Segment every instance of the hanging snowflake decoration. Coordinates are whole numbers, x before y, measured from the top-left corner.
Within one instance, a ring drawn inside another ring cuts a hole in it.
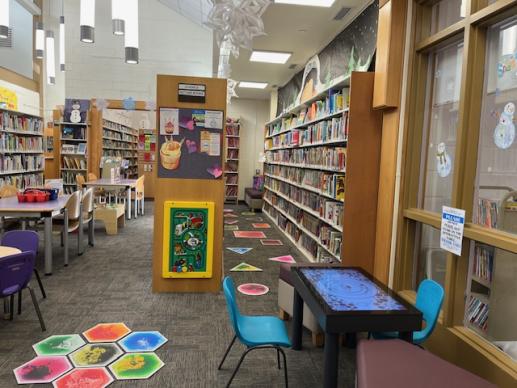
[[[236,94],[235,89],[237,85],[237,81],[236,81],[232,79],[227,79],[227,103],[230,104],[231,102],[231,98],[234,97],[238,97],[237,92]]]
[[[108,107],[109,103],[106,99],[99,98],[95,100],[95,105],[98,111],[102,112],[102,111]]]
[[[145,109],[149,111],[153,111],[156,110],[156,102],[152,100],[149,100],[145,102]]]

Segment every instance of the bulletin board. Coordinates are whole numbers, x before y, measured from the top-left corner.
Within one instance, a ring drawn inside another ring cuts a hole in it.
[[[164,206],[163,264],[162,277],[167,278],[212,278],[212,273],[214,227],[214,202],[199,202],[165,201]]]
[[[199,179],[222,179],[222,160],[224,112],[219,110],[192,109],[186,108],[160,108],[158,114],[159,129],[158,138],[158,178]]]

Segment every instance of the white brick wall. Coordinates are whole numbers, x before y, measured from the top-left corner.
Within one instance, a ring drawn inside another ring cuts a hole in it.
[[[196,24],[155,0],[139,0],[139,29],[140,63],[136,65],[129,65],[124,62],[124,50],[123,37],[113,35],[111,28],[111,2],[107,0],[96,0],[96,11],[95,44],[80,43],[79,34],[79,0],[65,0],[66,40],[66,69],[64,91],[66,97],[123,99],[130,96],[138,100],[156,100],[156,74],[171,74],[201,76],[212,76],[212,32]],[[59,90],[64,85],[56,85],[54,92],[50,91],[61,98],[62,94]],[[53,106],[58,102],[50,95]],[[51,19],[60,15],[51,15]]]

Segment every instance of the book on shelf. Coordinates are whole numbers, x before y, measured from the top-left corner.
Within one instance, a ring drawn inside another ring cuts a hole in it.
[[[478,297],[472,294],[466,311],[466,320],[472,325],[486,333],[488,326],[489,305],[487,301],[482,300]]]
[[[472,274],[476,277],[488,283],[492,281],[494,258],[495,248],[490,246],[483,245],[478,243],[475,247],[474,252],[474,259],[472,265]]]
[[[77,169],[86,170],[87,168],[87,163],[85,158],[72,157],[68,156],[64,156],[62,157],[63,165],[62,163],[62,168],[69,169]]]
[[[20,190],[24,189],[28,187],[35,187],[43,185],[43,173],[42,172],[38,173],[26,174],[15,175],[11,175],[0,177],[0,186],[7,185],[12,185],[16,187],[16,188]]]
[[[81,140],[86,141],[85,134],[85,127],[76,127],[78,126],[72,127],[64,125],[61,131],[61,139],[64,140]]]
[[[45,160],[43,155],[27,155],[24,154],[20,155],[0,155],[0,173],[19,172],[26,170],[31,171],[36,170],[40,170],[44,168],[44,160]]]
[[[278,162],[290,164],[307,165],[307,166],[324,168],[343,171],[345,170],[346,160],[346,147],[328,147],[323,147],[280,150],[266,152],[266,162]]]
[[[4,130],[32,132],[43,134],[43,119],[36,117],[31,117],[24,115],[21,113],[17,113],[0,109],[0,129]]]
[[[31,152],[29,151],[39,152],[43,153],[43,141],[42,137],[26,136],[22,136],[4,132],[0,134],[0,150],[6,152]]]
[[[492,228],[497,228],[497,221],[499,209],[499,205],[498,201],[490,200],[492,199],[478,198],[477,216],[477,220],[478,224],[484,225],[485,227]]]

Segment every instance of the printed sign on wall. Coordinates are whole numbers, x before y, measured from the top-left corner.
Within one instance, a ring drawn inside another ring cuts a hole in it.
[[[442,215],[440,239],[440,248],[441,248],[459,256],[461,255],[462,242],[465,222],[465,210],[444,206],[442,208]]]
[[[159,124],[158,155],[159,159],[158,170],[158,178],[207,179],[220,179],[222,175],[222,145],[223,111],[193,109],[159,108]]]

